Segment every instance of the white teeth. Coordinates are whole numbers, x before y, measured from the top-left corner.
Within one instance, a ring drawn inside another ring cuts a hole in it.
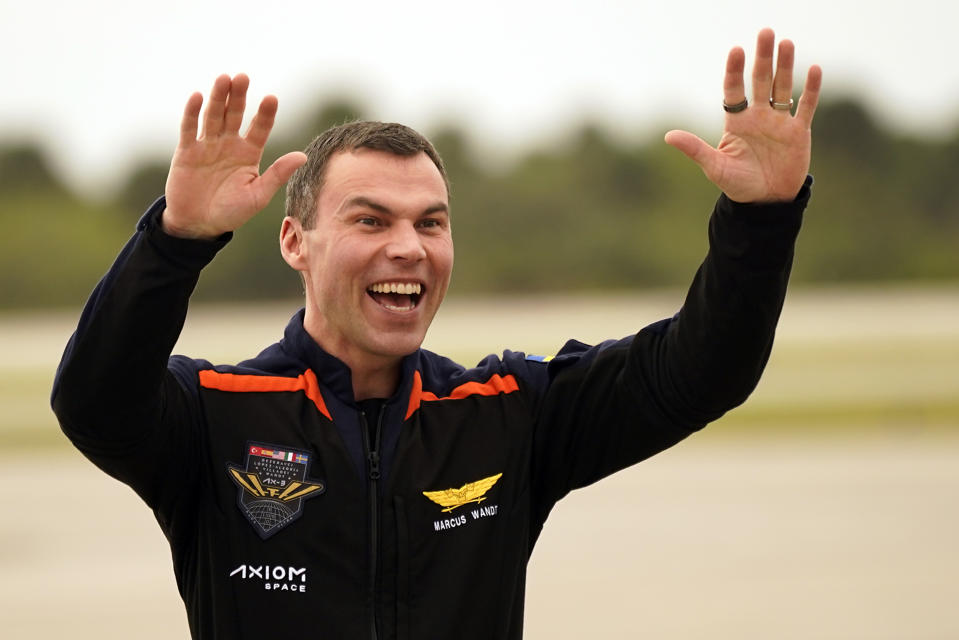
[[[420,294],[422,289],[421,285],[416,283],[383,282],[385,283],[377,283],[369,287],[369,290],[375,293],[393,293],[410,295],[415,294]]]

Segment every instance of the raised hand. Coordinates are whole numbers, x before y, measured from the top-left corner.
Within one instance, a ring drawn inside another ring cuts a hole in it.
[[[264,148],[273,126],[278,100],[272,95],[263,99],[245,135],[239,133],[244,113],[249,78],[241,73],[233,78],[223,74],[215,80],[204,115],[202,133],[197,137],[200,111],[203,100],[201,93],[194,93],[187,102],[181,123],[179,143],[172,161],[166,184],[166,208],[162,217],[163,230],[175,236],[194,238],[213,238],[238,228],[266,206],[274,194],[307,159],[303,152],[290,152],[279,158],[261,175],[259,169]]]
[[[727,59],[724,83],[724,105],[727,111],[723,136],[716,149],[690,132],[675,130],[666,133],[665,141],[683,152],[700,166],[709,180],[715,184],[731,199],[740,202],[773,202],[794,200],[809,170],[811,143],[811,125],[821,89],[822,71],[816,64],[809,69],[804,88],[793,117],[791,111],[793,82],[794,44],[788,40],[780,41],[774,76],[773,67],[775,36],[770,28],[759,32],[752,81],[752,99],[748,107],[741,108],[746,101],[744,81],[745,54],[742,48],[732,48]]]

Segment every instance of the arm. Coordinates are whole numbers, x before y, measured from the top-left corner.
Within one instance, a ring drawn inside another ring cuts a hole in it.
[[[229,233],[255,214],[300,163],[297,154],[287,154],[260,176],[257,169],[276,109],[275,97],[264,99],[246,137],[238,134],[248,79],[222,76],[215,82],[200,139],[196,135],[202,97],[195,93],[187,103],[178,146],[167,182],[166,198],[158,201],[141,221],[135,234],[90,298],[58,368],[51,401],[62,428],[74,443],[107,472],[132,485],[152,506],[157,503],[155,475],[169,462],[163,454],[175,452],[180,463],[185,455],[196,455],[190,447],[195,435],[194,404],[190,393],[167,368],[167,361],[184,322],[188,301],[202,269],[229,238]]]
[[[709,222],[709,253],[698,270],[681,311],[672,318],[647,327],[631,338],[592,349],[572,344],[549,364],[549,386],[540,408],[535,447],[536,482],[544,511],[569,490],[585,485],[665,449],[744,401],[754,388],[768,360],[792,262],[793,246],[808,197],[809,130],[822,76],[817,67],[812,68],[796,116],[770,107],[769,96],[787,103],[791,90],[792,44],[782,43],[775,81],[772,76],[773,33],[767,29],[759,34],[752,107],[727,116],[723,141],[716,150],[687,132],[670,131],[666,139],[694,159],[723,191]],[[733,49],[727,63],[725,88],[727,105],[743,101],[743,50]]]

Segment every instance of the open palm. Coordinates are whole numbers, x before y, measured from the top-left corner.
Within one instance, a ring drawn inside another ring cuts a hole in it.
[[[163,227],[168,232],[182,237],[213,238],[238,228],[266,206],[274,194],[307,159],[302,152],[291,152],[279,158],[261,175],[259,167],[266,142],[272,129],[277,108],[277,99],[270,95],[263,99],[245,135],[238,133],[242,122],[249,79],[242,73],[233,78],[225,75],[216,78],[204,116],[202,133],[197,138],[202,95],[196,92],[188,100],[181,123],[179,144],[173,158],[166,186],[166,210],[163,215]]]
[[[818,66],[811,67],[794,117],[785,106],[791,102],[794,47],[788,39],[780,43],[774,77],[773,73],[774,33],[769,28],[759,33],[752,82],[752,104],[744,109],[726,114],[724,132],[716,149],[690,132],[675,130],[666,134],[666,142],[674,146],[691,158],[701,167],[708,179],[718,186],[729,198],[739,202],[764,202],[787,201],[794,199],[803,184],[809,168],[811,145],[811,124],[818,100],[822,74]],[[724,84],[724,101],[726,105],[739,105],[746,99],[743,75],[745,60],[745,51],[737,47],[731,51],[727,60]],[[773,108],[773,101],[782,108]]]

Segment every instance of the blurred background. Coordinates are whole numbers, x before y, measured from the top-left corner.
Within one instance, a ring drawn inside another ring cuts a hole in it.
[[[959,638],[959,512],[959,154],[959,75],[951,43],[959,8],[933,0],[902,3],[811,0],[796,6],[767,2],[485,2],[327,3],[172,0],[147,6],[110,0],[72,4],[0,0],[0,427],[0,615],[10,638],[186,638],[187,632],[162,535],[136,496],[83,461],[60,434],[46,400],[57,362],[85,299],[151,202],[161,195],[183,105],[192,91],[207,91],[217,73],[249,73],[253,102],[271,92],[281,103],[266,161],[306,145],[322,129],[353,117],[401,121],[429,135],[444,157],[451,175],[457,259],[451,292],[427,344],[467,364],[504,348],[549,354],[570,337],[591,341],[624,335],[675,311],[706,247],[705,224],[717,191],[691,162],[661,141],[666,130],[683,127],[715,143],[722,129],[722,72],[729,47],[743,45],[750,66],[755,35],[765,25],[796,42],[798,79],[813,62],[824,67],[823,99],[814,124],[814,197],[805,219],[776,349],[754,398],[685,444],[570,498],[556,509],[532,557],[526,637],[789,638]],[[299,303],[300,285],[276,250],[283,196],[278,196],[204,272],[179,350],[216,361],[236,362],[275,340]]]

